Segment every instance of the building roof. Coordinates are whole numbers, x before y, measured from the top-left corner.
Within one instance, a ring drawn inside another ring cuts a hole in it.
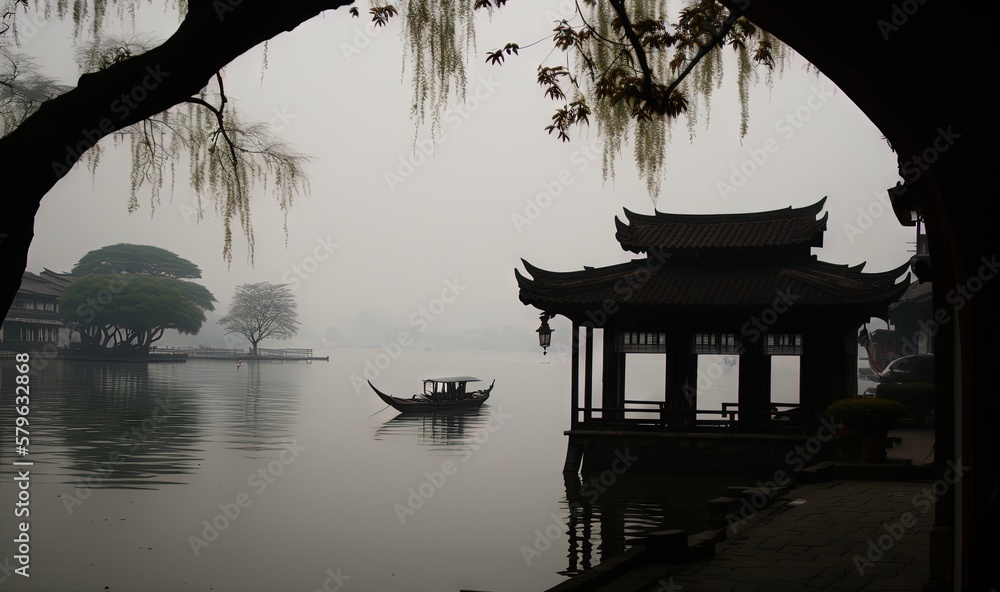
[[[781,321],[802,325],[837,314],[855,317],[886,316],[889,304],[897,300],[909,286],[909,277],[898,283],[909,263],[881,273],[863,273],[864,263],[852,266],[824,263],[808,252],[812,246],[821,246],[828,216],[818,217],[826,198],[809,206],[740,214],[701,215],[656,213],[651,216],[634,214],[626,209],[627,225],[616,218],[618,229],[617,237],[623,249],[645,252],[646,257],[615,265],[564,272],[547,271],[522,260],[526,275],[515,269],[520,301],[551,314],[561,314],[588,326],[616,314],[621,323],[642,323],[642,319],[669,315],[676,322],[684,322],[693,313],[703,323],[731,323],[734,318],[748,318],[772,307],[794,310]]]
[[[21,285],[18,291],[19,294],[38,296],[47,296],[55,298],[61,295],[72,281],[74,277],[69,274],[53,272],[43,267],[43,271],[39,274],[28,272],[23,273]]]
[[[689,250],[784,247],[822,247],[822,234],[826,229],[828,213],[817,219],[826,199],[825,197],[812,205],[794,209],[790,207],[762,212],[727,214],[674,214],[656,211],[653,215],[638,214],[625,209],[627,225],[616,216],[616,238],[624,250],[641,254],[655,248],[668,251]]]
[[[760,309],[772,306],[777,298],[786,298],[797,309],[806,307],[865,308],[881,311],[905,291],[910,282],[895,283],[908,265],[880,273],[862,274],[863,264],[856,266],[836,265],[817,261],[801,266],[718,266],[668,265],[655,259],[644,258],[612,266],[569,272],[550,272],[522,261],[531,278],[515,270],[522,303],[553,313],[561,313],[573,317],[575,313],[613,308],[624,312],[659,313],[708,308]]]

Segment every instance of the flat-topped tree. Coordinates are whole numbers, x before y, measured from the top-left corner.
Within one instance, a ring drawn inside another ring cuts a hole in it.
[[[59,299],[64,321],[80,333],[84,347],[113,349],[119,351],[145,352],[170,329],[187,334],[197,334],[205,320],[205,311],[214,309],[215,298],[205,286],[181,278],[201,278],[201,270],[189,261],[161,248],[143,245],[119,244],[88,252],[73,269],[74,280]]]
[[[91,251],[84,255],[74,267],[71,273],[78,276],[90,274],[140,274],[179,278],[201,278],[201,272],[197,265],[165,249],[153,246],[120,243]]]

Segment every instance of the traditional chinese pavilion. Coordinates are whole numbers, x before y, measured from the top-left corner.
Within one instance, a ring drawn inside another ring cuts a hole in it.
[[[617,239],[623,249],[643,256],[618,265],[565,272],[546,271],[521,260],[530,278],[515,270],[522,303],[541,309],[543,321],[560,314],[572,321],[572,432],[585,429],[657,429],[664,431],[720,430],[747,433],[806,431],[830,402],[857,392],[858,329],[872,317],[886,318],[888,306],[906,290],[909,281],[898,282],[907,265],[882,273],[862,273],[863,264],[851,266],[821,262],[810,250],[822,246],[827,223],[823,199],[809,206],[739,214],[637,214],[625,209],[625,222],[616,217]],[[738,356],[738,398],[719,409],[703,414],[697,404],[699,354]],[[625,390],[628,354],[666,355],[662,401],[630,400]],[[795,355],[799,361],[799,401],[771,401],[771,363],[774,355]]]

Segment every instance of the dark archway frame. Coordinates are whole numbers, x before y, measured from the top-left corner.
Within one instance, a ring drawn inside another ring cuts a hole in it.
[[[995,120],[989,94],[972,75],[996,72],[996,56],[984,27],[993,22],[993,8],[969,2],[907,2],[882,0],[846,4],[803,2],[795,0],[720,0],[787,43],[834,82],[882,132],[898,158],[901,186],[891,192],[897,218],[907,224],[918,214],[925,220],[930,245],[935,314],[942,320],[935,331],[937,428],[935,455],[938,477],[952,476],[952,464],[970,467],[935,505],[935,527],[931,537],[931,589],[966,589],[973,582],[996,582],[996,574],[987,550],[1000,524],[997,493],[1000,482],[1000,460],[990,436],[1000,418],[1000,407],[994,373],[1000,284],[994,264],[1000,250],[991,175],[996,169]]]

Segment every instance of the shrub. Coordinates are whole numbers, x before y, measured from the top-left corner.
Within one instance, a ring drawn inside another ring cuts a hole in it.
[[[908,415],[908,409],[899,402],[885,399],[862,397],[837,400],[827,408],[825,414],[832,417],[854,431],[882,431],[890,429],[894,424]]]

